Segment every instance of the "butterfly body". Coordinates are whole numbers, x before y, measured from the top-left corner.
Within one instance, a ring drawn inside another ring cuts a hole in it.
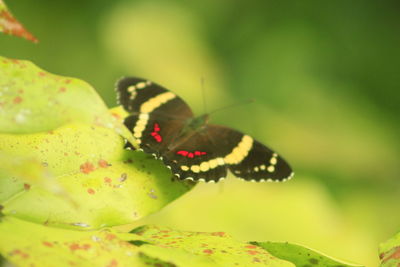
[[[285,160],[276,153],[251,137],[224,126],[208,124],[209,115],[205,114],[195,117],[187,104],[178,96],[157,84],[143,79],[127,77],[120,80],[117,85],[119,103],[131,114],[124,121],[125,125],[131,130],[135,139],[139,146],[144,152],[152,154],[163,161],[179,179],[186,179],[198,181],[216,182],[226,177],[228,168],[237,177],[253,181],[281,181],[291,178],[293,172]],[[131,144],[126,145],[133,148]]]

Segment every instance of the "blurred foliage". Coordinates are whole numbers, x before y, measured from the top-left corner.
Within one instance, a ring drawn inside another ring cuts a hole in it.
[[[42,41],[35,45],[11,36],[0,35],[0,47],[3,56],[28,59],[53,72],[84,79],[96,88],[110,107],[115,105],[114,82],[122,75],[143,76],[165,85],[179,94],[199,113],[203,111],[201,77],[205,77],[205,90],[208,111],[228,104],[255,98],[256,104],[238,107],[216,113],[212,117],[213,122],[232,126],[250,134],[276,149],[293,165],[296,173],[294,180],[284,184],[257,184],[243,183],[232,179],[219,186],[202,185],[148,220],[185,230],[202,231],[216,231],[223,230],[243,239],[290,241],[306,245],[337,257],[349,259],[370,266],[378,265],[377,245],[400,230],[400,215],[397,211],[400,199],[399,164],[400,105],[399,46],[400,3],[396,1],[311,1],[305,2],[252,0],[248,2],[241,1],[123,0],[54,1],[38,0],[34,5],[28,0],[6,2],[14,14]]]

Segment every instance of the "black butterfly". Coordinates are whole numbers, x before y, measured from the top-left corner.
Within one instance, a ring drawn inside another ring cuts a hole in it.
[[[293,176],[292,169],[285,160],[276,153],[251,137],[224,126],[208,124],[208,113],[198,117],[194,117],[190,107],[179,97],[170,91],[148,80],[138,78],[129,77],[120,79],[117,84],[118,98],[119,102],[130,115],[125,119],[124,123],[132,133],[140,147],[144,152],[152,154],[163,161],[179,179],[188,179],[196,181],[216,182],[226,177],[228,168],[235,176],[252,181],[283,181],[289,179]],[[134,148],[128,142],[127,147]]]

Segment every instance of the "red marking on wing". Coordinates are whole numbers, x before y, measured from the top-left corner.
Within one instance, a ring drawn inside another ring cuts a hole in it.
[[[180,150],[182,151],[177,151],[176,154],[184,156],[187,156],[189,152],[187,151],[186,151]]]
[[[206,155],[208,153],[206,152],[200,151],[188,152],[190,151],[181,150],[179,151],[177,151],[176,154],[184,156],[184,157],[193,158],[196,156]]]
[[[151,132],[151,136],[153,136],[153,137],[156,141],[157,142],[159,143],[162,142],[162,138],[160,134],[158,132],[161,130],[158,123],[155,123],[153,127],[153,132]]]

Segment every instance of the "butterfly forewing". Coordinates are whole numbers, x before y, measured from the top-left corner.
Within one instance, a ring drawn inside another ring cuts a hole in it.
[[[159,155],[163,153],[167,148],[179,135],[187,120],[193,117],[193,113],[187,104],[178,96],[166,89],[152,82],[143,79],[135,78],[122,78],[117,85],[118,94],[119,101],[122,105],[131,115],[126,118],[124,122],[128,129],[132,131],[134,137],[139,145],[145,152]]]

